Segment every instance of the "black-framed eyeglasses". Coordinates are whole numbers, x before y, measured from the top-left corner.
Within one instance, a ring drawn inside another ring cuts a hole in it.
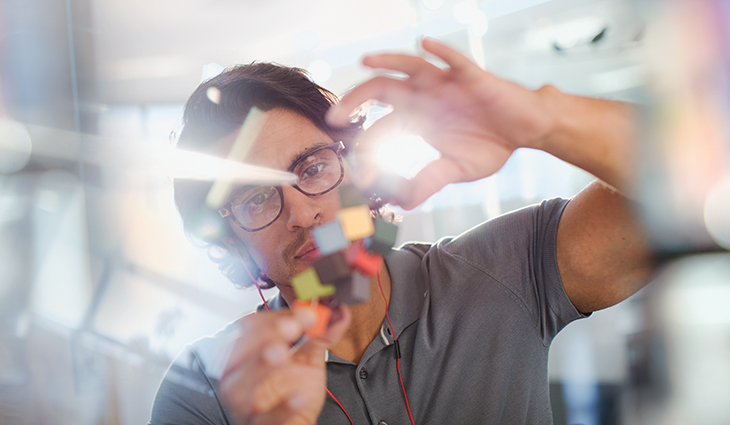
[[[237,225],[247,231],[252,232],[264,229],[274,223],[282,213],[284,205],[282,190],[280,186],[268,185],[264,186],[246,186],[233,192],[233,197],[218,211],[222,217],[232,216]],[[342,161],[342,152],[344,145],[341,141],[314,149],[296,160],[288,170],[297,176],[297,180],[293,187],[302,193],[309,196],[318,196],[329,192],[336,188],[342,181],[344,177],[344,167]]]

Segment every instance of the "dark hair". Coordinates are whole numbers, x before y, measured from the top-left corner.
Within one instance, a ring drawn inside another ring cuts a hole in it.
[[[337,141],[343,141],[348,147],[361,127],[365,117],[360,116],[348,126],[343,128],[330,127],[325,121],[325,114],[331,106],[338,102],[337,96],[312,81],[305,70],[271,63],[254,63],[229,67],[220,74],[200,84],[187,101],[184,110],[182,127],[177,142],[177,148],[223,157],[229,152],[215,152],[216,142],[240,129],[251,108],[255,107],[265,112],[275,108],[286,108],[305,117],[321,130]],[[176,179],[174,183],[174,198],[187,234],[208,248],[209,257],[218,264],[220,270],[236,285],[246,287],[253,283],[238,257],[224,241],[235,237],[224,219],[205,205],[205,200],[213,182]],[[247,267],[264,288],[273,286],[273,282],[259,280],[259,270],[250,260]]]

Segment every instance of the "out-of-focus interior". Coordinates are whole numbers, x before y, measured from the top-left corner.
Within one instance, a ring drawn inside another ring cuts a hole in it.
[[[309,69],[313,79],[339,95],[373,75],[358,63],[364,53],[383,50],[416,53],[419,36],[433,36],[453,46],[496,75],[535,89],[549,83],[568,93],[638,102],[644,124],[636,147],[640,160],[635,197],[662,267],[654,283],[625,302],[570,325],[554,340],[549,368],[555,424],[730,424],[730,213],[730,142],[728,104],[730,100],[730,4],[719,0],[274,0],[265,2],[220,0],[3,0],[0,9],[0,424],[146,424],[156,388],[171,359],[188,343],[255,309],[260,300],[256,291],[236,288],[184,233],[172,199],[172,179],[159,162],[172,145],[185,100],[198,84],[231,64],[266,60]],[[398,243],[411,240],[431,241],[461,232],[499,214],[552,197],[572,197],[594,177],[540,151],[519,150],[496,175],[477,182],[449,186],[413,211],[396,210],[400,217]],[[434,156],[416,137],[392,141],[380,154],[383,164],[408,177]]]

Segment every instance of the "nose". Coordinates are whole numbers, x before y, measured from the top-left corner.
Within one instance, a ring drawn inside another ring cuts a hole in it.
[[[323,211],[316,197],[310,197],[292,187],[285,186],[281,188],[284,199],[284,210],[281,217],[285,219],[287,230],[291,231],[295,231],[301,228],[309,228],[322,223],[323,217]]]

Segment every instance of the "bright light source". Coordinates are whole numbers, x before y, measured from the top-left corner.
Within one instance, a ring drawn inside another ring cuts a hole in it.
[[[32,148],[32,144],[30,136],[24,125],[16,121],[6,118],[0,118],[0,174],[11,174],[23,169],[30,159]]]
[[[324,83],[330,78],[331,74],[331,69],[330,65],[326,62],[322,60],[316,60],[311,63],[307,69],[311,75],[315,83],[320,84]]]
[[[416,136],[407,134],[403,134],[393,138],[382,144],[377,153],[377,160],[380,167],[395,172],[404,177],[409,179],[416,175],[419,171],[429,163],[439,158],[440,153],[423,140],[420,136]]]
[[[443,5],[443,0],[422,0],[422,5],[423,3],[424,7],[430,10],[435,10],[433,11],[440,9]]]

